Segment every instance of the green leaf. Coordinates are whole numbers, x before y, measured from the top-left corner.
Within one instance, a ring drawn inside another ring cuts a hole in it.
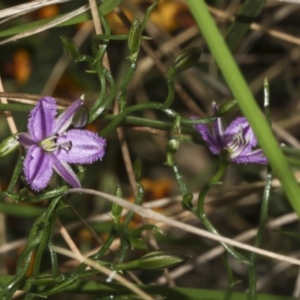
[[[51,18],[49,18],[42,20],[20,25],[0,32],[0,37],[3,37],[10,36],[31,30],[36,29],[39,27],[59,18],[65,15],[66,14],[62,14]],[[87,11],[75,17],[56,26],[54,27],[59,27],[71,25],[79,23],[90,20],[91,16],[89,11]],[[112,11],[112,10],[120,4],[122,0],[105,0],[99,7],[100,10],[103,15],[105,15]]]
[[[5,214],[8,215],[21,217],[30,218],[38,217],[46,210],[43,208],[25,205],[16,204],[12,203],[0,203],[0,212]]]
[[[266,0],[246,0],[236,18],[229,28],[225,39],[228,46],[230,50],[234,50],[237,45],[249,28],[251,24],[260,13],[265,6]]]

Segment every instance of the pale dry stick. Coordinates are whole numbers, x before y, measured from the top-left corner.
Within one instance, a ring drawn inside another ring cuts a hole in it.
[[[103,33],[99,16],[98,11],[97,5],[95,0],[89,0],[91,13],[92,14],[92,18],[96,34],[99,35]],[[107,52],[105,52],[103,58],[103,66],[108,70],[110,70],[110,66],[108,58]]]
[[[194,263],[189,263],[175,269],[169,272],[173,279],[176,279],[184,275],[188,272],[192,271],[195,267],[195,265],[199,266],[200,265],[206,263],[215,258],[223,254],[225,249],[221,246],[217,246],[202,254],[196,259]],[[299,219],[295,213],[290,213],[272,220],[267,223],[267,228],[274,229],[297,221]],[[240,242],[244,242],[252,238],[254,238],[257,232],[257,228],[248,230],[243,233],[236,236],[233,239]],[[155,283],[162,284],[166,283],[165,277],[161,276],[155,280]],[[282,262],[287,265],[291,265],[288,262]]]
[[[68,13],[61,17],[59,17],[52,21],[49,21],[49,23],[42,25],[37,28],[20,33],[13,36],[7,39],[0,41],[0,45],[6,44],[6,43],[30,36],[44,31],[64,22],[88,10],[89,9],[89,5],[84,5],[77,9],[69,13]]]
[[[222,242],[241,249],[252,252],[277,260],[289,262],[291,264],[300,265],[300,260],[288,257],[265,250],[261,249],[238,242],[229,238],[214,234],[202,229],[197,228],[171,219],[153,211],[134,204],[127,201],[119,197],[115,196],[105,193],[93,190],[87,189],[77,188],[73,188],[65,192],[66,194],[70,194],[74,193],[81,194],[83,193],[101,197],[115,203],[144,217],[149,219],[153,219],[157,221],[160,221],[176,228],[178,228],[184,231],[192,233],[202,237],[210,239],[218,242]]]
[[[18,131],[12,115],[11,112],[7,111],[4,112],[8,123],[8,125],[12,134],[16,134]],[[2,104],[8,104],[7,99],[3,97],[1,97],[0,100]],[[4,92],[4,90],[1,78],[0,76],[0,92]]]
[[[71,58],[69,57],[65,54],[63,54],[58,60],[55,65],[43,89],[42,94],[48,95],[52,95],[53,91],[57,85],[68,65],[71,61]],[[75,42],[78,47],[79,48],[86,39],[91,33],[93,28],[93,23],[89,22],[80,27],[80,28],[72,40]]]
[[[1,10],[0,11],[0,18],[2,18],[6,17],[27,11],[35,10],[40,8],[54,4],[67,2],[72,0],[36,0],[31,2],[14,6],[12,7]]]
[[[63,248],[56,246],[52,246],[52,249],[56,252],[65,256],[73,258],[91,267],[108,276],[111,274],[112,270],[109,269],[81,255],[76,255],[70,251],[67,250]],[[120,275],[116,273],[114,277],[114,279],[124,286],[126,287],[139,296],[146,300],[154,300],[151,296],[146,293],[136,286]]]
[[[97,35],[103,34],[102,33],[101,24],[98,13],[98,8],[95,0],[89,0],[90,8],[94,25],[95,31]]]
[[[59,228],[59,231],[65,241],[74,254],[82,256],[82,255],[74,242],[68,232],[64,226],[58,218],[56,222]]]
[[[41,99],[44,96],[40,95],[30,94],[24,93],[20,93],[4,92],[0,92],[0,97],[4,97],[10,99],[8,100],[19,102],[26,103],[30,104],[35,105],[37,101]],[[63,107],[70,105],[70,100],[68,99],[53,97],[58,104]]]
[[[10,299],[14,299],[18,298],[26,293],[26,291],[21,290],[17,290],[14,294],[12,298]]]
[[[20,17],[29,13],[32,13],[38,9],[31,9],[33,10],[24,11],[17,14],[15,14],[0,21],[0,25],[4,24]]]

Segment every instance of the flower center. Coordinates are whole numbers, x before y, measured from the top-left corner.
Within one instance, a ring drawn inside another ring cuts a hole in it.
[[[232,136],[232,140],[228,143],[226,149],[229,153],[232,159],[233,158],[238,157],[244,150],[248,145],[249,143],[249,141],[245,139],[242,126],[241,125],[238,131],[235,135]]]
[[[71,150],[72,147],[72,143],[73,142],[69,141],[63,143],[59,143],[58,144],[57,139],[59,136],[60,135],[56,134],[55,135],[43,140],[43,141],[40,142],[40,146],[42,147],[44,151],[48,152],[52,152],[63,149],[63,150],[67,151],[67,152]]]

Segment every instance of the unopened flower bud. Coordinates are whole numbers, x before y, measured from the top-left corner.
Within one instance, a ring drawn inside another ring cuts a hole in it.
[[[163,269],[171,267],[177,265],[181,263],[188,258],[188,256],[182,253],[173,251],[154,251],[142,256],[139,260],[139,266],[141,269],[152,270],[159,269]]]
[[[156,270],[168,268],[176,265],[181,263],[188,258],[188,256],[179,252],[171,251],[153,251],[143,256],[139,259],[123,263],[116,264],[115,269],[118,270],[124,270],[122,271],[129,270],[141,269],[148,270]]]
[[[65,278],[64,274],[63,276],[62,274],[57,277],[55,277],[51,274],[41,274],[41,275],[29,277],[26,281],[31,284],[39,286],[47,286],[56,284],[62,282]]]
[[[15,151],[18,147],[20,145],[17,137],[18,135],[18,133],[7,138],[0,143],[0,157],[3,157]]]
[[[122,213],[123,209],[124,208],[116,203],[113,203],[112,206],[112,217],[116,220],[118,220],[120,217]],[[118,197],[122,197],[123,196],[122,191],[119,185],[118,185],[115,191],[114,195]]]
[[[128,39],[128,47],[130,54],[129,59],[131,60],[135,60],[137,56],[140,49],[141,39],[141,27],[140,22],[138,18],[137,19],[136,17],[131,26]]]
[[[142,162],[140,158],[137,158],[134,163],[134,171],[136,180],[139,181],[141,178],[143,170],[143,166]]]
[[[178,150],[180,143],[178,140],[174,139],[170,139],[167,144],[167,151],[173,153],[174,153]]]
[[[217,116],[220,117],[228,114],[234,110],[238,105],[236,100],[234,99],[231,100],[224,103],[218,108],[217,112]]]
[[[198,61],[201,55],[201,48],[197,47],[193,47],[185,50],[179,53],[174,62],[170,67],[168,71],[168,76],[171,77],[178,73],[186,70],[190,68],[195,65]]]

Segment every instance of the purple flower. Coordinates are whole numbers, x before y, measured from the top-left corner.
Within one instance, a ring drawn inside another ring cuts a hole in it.
[[[245,117],[237,117],[224,131],[220,117],[213,124],[211,130],[207,125],[201,124],[193,126],[201,135],[203,139],[207,144],[212,153],[218,155],[224,150],[228,151],[231,161],[237,163],[253,163],[266,164],[269,162],[261,149],[252,150],[257,144],[257,140],[252,129]],[[213,112],[216,113],[218,108],[215,103],[212,104]]]
[[[77,100],[56,118],[57,110],[57,106],[55,100],[51,97],[45,97],[39,100],[35,108],[31,111],[28,123],[28,133],[21,133],[18,137],[20,143],[28,150],[24,162],[24,171],[26,179],[33,190],[39,191],[45,188],[49,182],[54,171],[73,187],[80,187],[81,185],[73,170],[68,163],[81,164],[91,163],[103,157],[105,152],[106,141],[95,133],[85,130],[72,129],[67,131],[67,129],[71,124],[73,116],[83,103],[81,99]]]

